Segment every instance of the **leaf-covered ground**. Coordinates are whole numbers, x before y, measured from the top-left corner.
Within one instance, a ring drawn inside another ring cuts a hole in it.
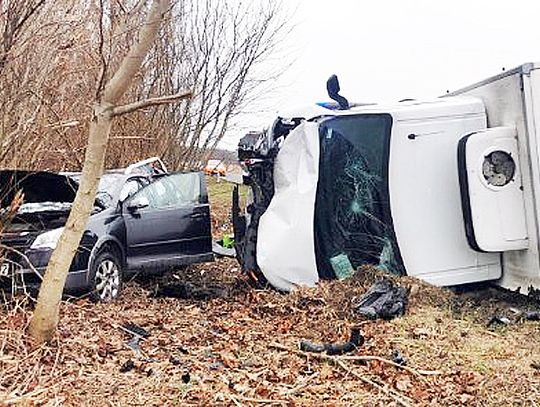
[[[354,303],[381,274],[367,268],[348,281],[323,282],[313,289],[303,289],[288,295],[269,290],[255,290],[247,285],[234,260],[222,258],[215,263],[195,266],[158,280],[130,282],[120,300],[112,304],[93,304],[83,300],[64,302],[57,336],[51,344],[34,349],[24,334],[32,307],[21,301],[0,308],[0,404],[117,406],[206,405],[258,406],[271,405],[301,406],[416,405],[540,405],[540,322],[523,320],[516,312],[539,309],[538,304],[491,288],[480,287],[460,295],[406,277],[397,281],[409,289],[409,308],[406,316],[389,321],[366,321],[354,312]],[[303,339],[319,342],[345,341],[352,326],[359,326],[366,342],[354,352],[344,356],[321,356],[299,352],[298,343]],[[210,183],[214,208],[214,231],[218,235],[228,230],[228,185]],[[129,337],[119,326],[133,322],[150,332],[138,354],[125,344]],[[162,284],[178,288],[173,294],[191,294],[193,298],[184,299],[156,296]],[[493,315],[507,316],[513,322],[509,325],[486,325]],[[395,349],[406,358],[406,368],[394,366],[391,362]]]

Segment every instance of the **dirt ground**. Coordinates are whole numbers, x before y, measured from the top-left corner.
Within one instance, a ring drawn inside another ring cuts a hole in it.
[[[354,312],[355,301],[382,275],[374,269],[360,270],[353,279],[320,283],[316,288],[299,290],[287,295],[270,290],[256,290],[248,286],[233,259],[220,259],[215,262],[181,270],[163,278],[129,282],[120,300],[112,304],[93,304],[83,299],[67,301],[62,304],[60,324],[55,341],[35,349],[24,335],[32,307],[24,298],[0,307],[0,404],[49,406],[62,405],[102,406],[222,405],[241,406],[356,406],[360,405],[443,406],[540,405],[540,322],[525,319],[522,312],[540,310],[538,303],[493,288],[476,286],[459,294],[430,286],[412,278],[395,279],[409,290],[409,305],[406,316],[389,321],[367,321]],[[360,327],[365,343],[348,355],[309,354],[299,351],[298,344],[303,339],[319,342],[347,341],[352,327]],[[212,181],[210,187],[214,215],[213,226],[216,237],[231,230],[228,220],[229,185]],[[128,322],[144,328],[150,335],[140,343],[140,353],[125,345],[130,336],[120,327]],[[397,349],[407,361],[404,367],[391,362]],[[509,318],[510,324],[488,323],[494,316]]]

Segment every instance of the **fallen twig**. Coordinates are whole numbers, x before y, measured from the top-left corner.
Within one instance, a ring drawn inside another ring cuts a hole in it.
[[[405,407],[412,407],[409,403],[402,398],[404,396],[394,394],[389,390],[369,379],[364,377],[348,367],[343,361],[336,358],[334,363],[363,382],[372,386],[376,388],[384,393],[395,401],[401,405]]]
[[[410,367],[398,364],[388,359],[377,356],[370,355],[354,356],[335,356],[320,354],[307,353],[300,350],[290,348],[278,343],[272,343],[268,345],[274,348],[291,352],[306,357],[310,357],[323,360],[328,360],[333,362],[338,361],[360,361],[364,362],[369,361],[377,361],[391,365],[397,368],[405,370],[425,380],[422,376],[433,375],[438,375],[443,374],[443,372],[437,371],[417,370]]]
[[[315,373],[310,376],[306,378],[303,382],[293,388],[283,392],[281,392],[281,395],[286,396],[291,396],[295,394],[299,391],[306,387],[313,379],[319,376],[319,373]]]
[[[231,398],[234,397],[246,402],[258,403],[265,404],[289,404],[289,401],[285,400],[262,399],[252,398],[242,396],[238,395],[234,395],[236,396],[231,396]]]

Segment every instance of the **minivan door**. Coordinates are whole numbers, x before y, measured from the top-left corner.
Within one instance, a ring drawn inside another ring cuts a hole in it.
[[[160,269],[212,259],[211,251],[211,237],[210,212],[203,173],[174,173],[162,177],[143,188],[131,197],[124,205],[124,217],[126,226],[127,258],[129,268]]]

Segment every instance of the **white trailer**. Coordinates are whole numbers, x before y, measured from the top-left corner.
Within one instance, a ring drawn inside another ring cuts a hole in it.
[[[347,109],[333,110],[316,105],[279,119],[257,141],[258,159],[264,162],[270,151],[280,150],[272,160],[274,187],[273,194],[253,224],[250,240],[238,235],[241,263],[248,272],[257,272],[278,289],[289,290],[300,284],[314,285],[319,279],[339,276],[339,268],[348,262],[354,267],[368,263],[375,263],[438,285],[448,286],[481,281],[495,281],[503,287],[533,295],[540,287],[539,237],[540,233],[540,155],[536,123],[540,123],[540,65],[526,64],[437,99],[424,101],[409,100],[393,104],[353,105]],[[253,175],[258,160],[245,160]],[[241,262],[250,253],[255,256],[256,261]],[[283,132],[283,123],[289,123],[290,129]],[[254,234],[256,247],[250,248]]]
[[[540,137],[538,125],[540,121],[540,64],[529,63],[450,94],[449,98],[460,95],[468,95],[481,101],[485,109],[487,120],[487,131],[473,136],[468,153],[473,162],[467,161],[467,170],[474,179],[478,179],[482,182],[469,185],[474,232],[476,236],[481,236],[486,251],[501,252],[502,276],[497,282],[503,287],[526,294],[537,294],[536,290],[540,289],[540,259],[539,255],[540,217]],[[480,177],[478,163],[487,155],[496,149],[510,154],[516,166],[515,174],[511,182],[501,186],[492,186],[483,182],[484,177]],[[475,178],[474,172],[478,172]]]

